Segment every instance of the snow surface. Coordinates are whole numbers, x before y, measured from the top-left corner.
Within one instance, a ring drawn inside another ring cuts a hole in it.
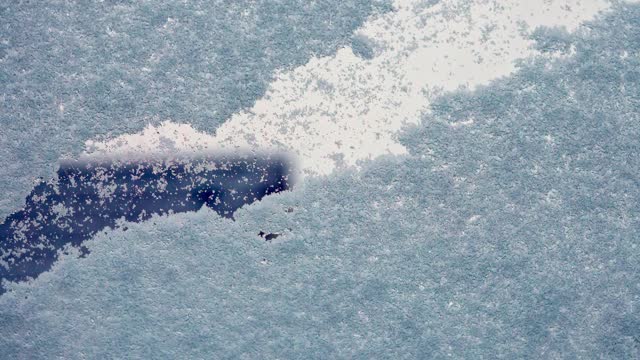
[[[238,211],[236,221],[222,218],[205,208],[195,213],[156,217],[146,222],[129,224],[128,231],[107,231],[86,244],[93,253],[80,259],[72,248],[49,272],[30,282],[6,285],[12,290],[0,297],[0,349],[7,358],[387,358],[584,358],[631,359],[640,357],[640,247],[640,111],[640,5],[615,2],[603,16],[580,27],[538,29],[530,33],[535,47],[530,57],[515,64],[497,80],[481,80],[473,87],[416,100],[429,110],[408,120],[409,126],[395,139],[404,152],[401,156],[387,155],[325,176],[308,178],[293,191],[277,194]],[[378,59],[375,39],[360,34],[354,48],[364,62]],[[269,243],[258,235],[259,231],[283,234]]]
[[[213,131],[232,114],[249,107],[264,94],[276,71],[303,65],[313,56],[325,56],[350,43],[352,34],[371,14],[391,10],[385,0],[289,0],[285,1],[255,0],[176,1],[172,0],[135,1],[123,0],[95,1],[50,0],[46,1],[0,1],[0,154],[0,190],[0,219],[20,209],[34,182],[40,177],[48,180],[54,176],[57,162],[62,157],[75,158],[84,150],[84,141],[95,138],[109,138],[140,131],[150,124],[157,125],[165,120],[190,125],[199,130]]]
[[[298,155],[303,174],[320,175],[330,174],[336,167],[356,165],[358,161],[386,154],[405,154],[407,149],[395,139],[397,132],[405,125],[415,123],[435,96],[462,86],[472,88],[511,73],[517,60],[532,55],[530,35],[538,26],[562,26],[571,31],[609,5],[604,1],[546,1],[542,7],[538,3],[518,0],[501,1],[440,1],[403,0],[394,2],[394,10],[373,18],[356,31],[356,50],[367,46],[372,56],[357,56],[353,46],[342,48],[332,55],[312,58],[307,64],[288,71],[280,71],[262,98],[249,109],[235,114],[211,135],[197,132],[187,124],[172,124],[169,119],[158,127],[149,127],[139,133],[102,141],[88,140],[86,152],[96,155],[125,156],[132,153],[162,153],[172,150],[162,146],[166,142],[183,151],[200,151],[204,149],[276,149]]]

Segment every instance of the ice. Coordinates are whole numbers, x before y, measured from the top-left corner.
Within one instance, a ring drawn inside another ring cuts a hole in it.
[[[236,221],[218,217],[206,207],[196,213],[159,217],[96,237],[87,244],[93,253],[86,258],[68,255],[51,270],[30,283],[7,284],[13,290],[0,297],[0,347],[7,358],[372,358],[580,358],[631,359],[640,357],[640,270],[639,232],[640,228],[640,158],[640,97],[640,5],[617,3],[609,13],[570,34],[552,30],[535,32],[541,47],[567,54],[551,57],[544,54],[521,62],[514,74],[473,90],[463,90],[435,99],[429,112],[398,138],[408,152],[405,156],[385,156],[363,164],[361,172],[350,168],[329,176],[308,179],[293,191],[278,194],[238,211]],[[259,231],[284,234],[268,242],[258,235]],[[562,41],[571,46],[547,46]]]

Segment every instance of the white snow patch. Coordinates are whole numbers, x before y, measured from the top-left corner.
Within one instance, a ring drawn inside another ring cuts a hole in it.
[[[338,166],[356,166],[359,160],[372,158],[385,154],[403,154],[407,150],[395,140],[395,135],[405,124],[416,122],[436,95],[462,87],[472,88],[514,72],[514,60],[533,55],[527,36],[538,26],[565,26],[570,32],[609,6],[605,0],[484,1],[450,0],[430,5],[434,1],[396,0],[395,11],[371,19],[355,35],[371,44],[375,55],[372,59],[364,59],[355,55],[350,48],[343,48],[332,56],[314,58],[305,65],[289,71],[278,73],[262,99],[258,100],[252,108],[235,114],[212,135],[197,131],[189,125],[166,122],[157,127],[149,126],[141,132],[103,141],[87,141],[84,156],[128,156],[132,154],[170,154],[174,152],[226,151],[259,149],[285,151],[296,155],[302,170],[308,175],[329,174]]]

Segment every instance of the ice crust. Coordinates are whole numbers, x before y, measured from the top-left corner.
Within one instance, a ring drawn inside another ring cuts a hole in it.
[[[309,178],[295,191],[274,195],[238,211],[236,221],[220,218],[206,208],[196,213],[160,217],[98,236],[87,244],[93,253],[84,259],[69,255],[32,283],[7,284],[13,290],[0,297],[0,349],[6,358],[365,358],[584,358],[631,359],[640,357],[640,248],[640,156],[640,5],[617,3],[611,12],[571,33],[558,29],[539,30],[535,34],[540,50],[566,53],[560,57],[539,56],[520,63],[515,74],[469,92],[463,90],[438,98],[418,124],[404,131],[399,141],[409,150],[407,156],[390,156],[366,163],[360,171],[346,170],[327,177]],[[284,234],[269,243],[257,235],[257,229]]]

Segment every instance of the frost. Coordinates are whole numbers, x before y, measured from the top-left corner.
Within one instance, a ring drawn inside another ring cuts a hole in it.
[[[309,178],[292,192],[277,194],[236,212],[236,221],[219,217],[206,207],[195,213],[152,217],[146,222],[100,234],[87,244],[92,253],[84,258],[65,254],[53,270],[28,283],[6,285],[12,290],[0,297],[0,348],[8,358],[125,358],[594,358],[633,359],[639,357],[640,250],[638,246],[640,223],[640,97],[639,57],[640,49],[640,5],[615,4],[611,12],[560,39],[576,51],[567,57],[551,58],[543,54],[521,62],[515,73],[473,90],[460,90],[433,100],[429,111],[398,138],[407,151],[405,157],[385,156],[362,164],[361,172],[348,168],[330,176]],[[540,44],[556,43],[559,35],[553,30],[536,32]],[[269,241],[256,235],[260,232],[285,235]]]

